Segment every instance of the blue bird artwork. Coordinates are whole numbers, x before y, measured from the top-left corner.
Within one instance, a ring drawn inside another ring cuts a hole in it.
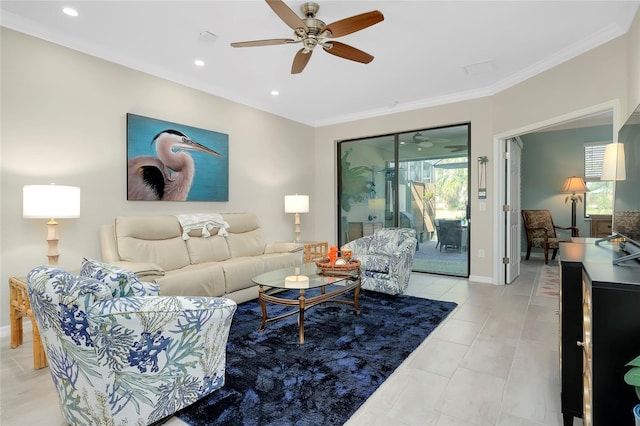
[[[162,201],[228,201],[228,135],[131,114],[127,114],[127,140],[128,144],[127,183],[127,200]]]

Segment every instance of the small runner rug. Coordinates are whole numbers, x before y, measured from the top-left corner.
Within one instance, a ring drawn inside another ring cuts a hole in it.
[[[363,290],[360,294],[361,315],[356,315],[352,306],[328,303],[314,307],[305,313],[305,344],[299,346],[297,316],[268,324],[263,334],[257,331],[261,322],[261,311],[257,300],[239,305],[232,324],[227,349],[226,380],[224,387],[176,414],[180,419],[192,425],[342,425],[402,362],[436,327],[456,307],[455,303],[405,296],[394,296]],[[284,308],[268,304],[269,317],[284,312]],[[295,293],[288,293],[287,297],[296,298]]]
[[[557,260],[550,260],[549,264],[543,265],[540,269],[537,279],[536,295],[539,296],[558,297],[559,293],[559,266]]]

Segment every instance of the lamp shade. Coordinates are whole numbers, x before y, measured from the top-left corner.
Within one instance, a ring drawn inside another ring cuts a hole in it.
[[[624,180],[626,179],[625,157],[624,144],[620,143],[613,143],[606,145],[602,168],[601,179],[605,181]]]
[[[567,178],[560,193],[569,193],[573,194],[578,193],[584,193],[590,191],[586,185],[584,180],[580,177],[574,176]]]
[[[80,217],[80,188],[71,186],[60,186],[52,184],[50,185],[25,185],[23,188],[23,217],[28,218],[46,218],[50,219],[69,218],[76,218]]]
[[[309,212],[309,195],[300,195],[296,194],[294,195],[285,195],[285,213],[305,213]]]

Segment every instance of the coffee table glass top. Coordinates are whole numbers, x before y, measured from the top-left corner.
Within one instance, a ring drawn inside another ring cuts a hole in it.
[[[358,271],[354,270],[340,275],[330,275],[322,274],[315,263],[306,263],[298,266],[285,268],[261,274],[251,279],[255,284],[265,286],[284,289],[285,288],[300,289],[315,288],[333,284],[340,284],[347,280],[353,279],[353,277],[357,277]],[[304,276],[309,278],[308,282],[304,281],[299,283],[285,280],[288,277],[294,276]]]

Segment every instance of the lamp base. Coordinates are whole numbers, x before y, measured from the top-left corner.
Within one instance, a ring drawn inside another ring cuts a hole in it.
[[[47,254],[48,260],[49,265],[58,266],[59,253],[58,248],[59,237],[58,236],[58,223],[52,218],[47,224],[47,238],[48,250]]]
[[[294,221],[295,227],[295,237],[294,242],[297,243],[302,243],[302,241],[300,237],[301,232],[300,221],[300,214],[296,212],[294,217],[295,217]]]
[[[572,200],[571,221],[571,225],[573,228],[571,231],[571,236],[573,237],[577,237],[578,233],[576,229],[575,230],[576,224],[576,210],[577,198],[572,197],[571,200]]]

